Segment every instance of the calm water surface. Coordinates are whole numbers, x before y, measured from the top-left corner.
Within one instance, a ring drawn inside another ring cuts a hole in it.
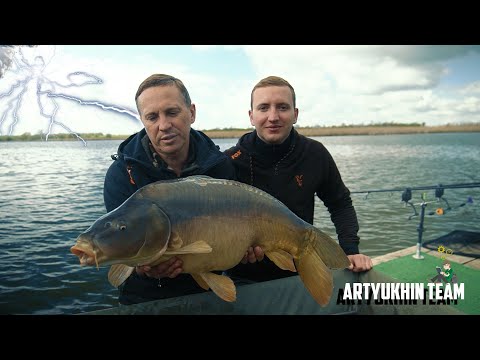
[[[78,235],[105,213],[102,194],[104,175],[111,162],[110,154],[115,153],[120,141],[90,141],[85,148],[82,142],[0,142],[0,314],[74,314],[117,306],[117,291],[107,281],[107,268],[84,268],[79,266],[78,259],[68,251]],[[476,182],[480,182],[480,133],[435,134],[325,137],[314,138],[325,144],[335,159],[345,182],[351,191],[355,191]],[[365,199],[365,194],[351,194],[360,223],[361,251],[372,257],[413,245],[417,242],[418,216],[408,220],[413,211],[401,203],[401,192],[387,193],[372,193]],[[454,209],[443,216],[426,215],[424,240],[432,239],[456,229],[480,231],[480,188],[445,190],[444,196]],[[318,199],[316,203],[315,225],[334,237],[335,231],[328,212]],[[236,139],[214,140],[223,150],[235,144]],[[420,202],[421,192],[413,191],[413,202]],[[439,205],[432,203],[427,206],[427,213],[433,212]],[[434,191],[427,191],[427,200],[435,200]],[[470,195],[474,203],[462,206]]]

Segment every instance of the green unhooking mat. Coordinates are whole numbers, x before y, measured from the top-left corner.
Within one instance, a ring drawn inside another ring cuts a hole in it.
[[[443,259],[426,254],[422,254],[425,258],[422,260],[415,260],[410,254],[375,266],[375,269],[390,276],[398,281],[403,282],[427,283],[437,274],[436,267],[443,267]],[[452,269],[457,278],[458,283],[464,283],[464,300],[457,300],[457,304],[449,305],[467,314],[480,314],[480,270],[476,270],[462,265],[458,263],[451,262]]]

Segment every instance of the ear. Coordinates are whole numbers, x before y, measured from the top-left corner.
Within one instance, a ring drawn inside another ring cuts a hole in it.
[[[298,108],[295,108],[294,111],[294,120],[293,124],[296,124],[297,123],[298,115],[299,111]]]
[[[191,117],[190,124],[193,124],[195,122],[196,114],[196,109],[195,104],[191,104],[190,109]]]
[[[253,111],[251,110],[250,109],[248,113],[249,113],[250,122],[252,126],[256,126],[254,125],[253,116]]]

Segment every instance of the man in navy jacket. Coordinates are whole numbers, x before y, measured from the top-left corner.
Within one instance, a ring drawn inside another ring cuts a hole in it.
[[[162,74],[153,74],[141,83],[135,97],[137,107],[144,129],[122,142],[114,159],[106,174],[104,185],[104,201],[106,209],[109,212],[118,207],[138,189],[155,181],[172,179],[195,175],[206,175],[217,178],[235,179],[235,172],[229,158],[219,151],[218,147],[204,133],[191,129],[191,124],[195,121],[196,109],[183,82],[173,76]],[[119,302],[126,305],[159,299],[180,296],[204,291],[189,274],[182,274],[182,261],[176,256],[153,267],[147,266],[137,267],[130,277],[119,288]]]

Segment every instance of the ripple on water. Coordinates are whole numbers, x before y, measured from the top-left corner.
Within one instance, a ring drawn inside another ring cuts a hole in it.
[[[0,314],[76,314],[117,306],[118,291],[107,282],[108,268],[82,267],[70,250],[77,236],[106,212],[103,203],[103,183],[106,170],[111,163],[110,155],[116,151],[120,141],[89,142],[87,148],[75,142],[9,143],[0,147],[2,185],[0,189]],[[456,134],[404,136],[319,137],[336,161],[346,185],[352,191],[475,182],[480,181],[480,133],[462,135]],[[360,250],[368,255],[377,256],[409,246],[415,245],[418,239],[418,216],[408,220],[413,211],[401,203],[401,193],[371,193],[365,200],[365,194],[351,194],[359,221]],[[480,231],[480,189],[445,190],[445,196],[454,210],[443,216],[426,216],[423,240],[436,238],[456,229],[463,230]],[[337,237],[328,212],[320,201],[316,198],[314,224],[332,237]],[[222,150],[234,145],[237,139],[215,140]],[[469,195],[473,197],[474,203],[460,208]],[[419,203],[421,194],[413,192],[413,202]],[[426,210],[433,211],[438,204],[430,204]],[[428,198],[434,200],[434,192],[427,192]]]

